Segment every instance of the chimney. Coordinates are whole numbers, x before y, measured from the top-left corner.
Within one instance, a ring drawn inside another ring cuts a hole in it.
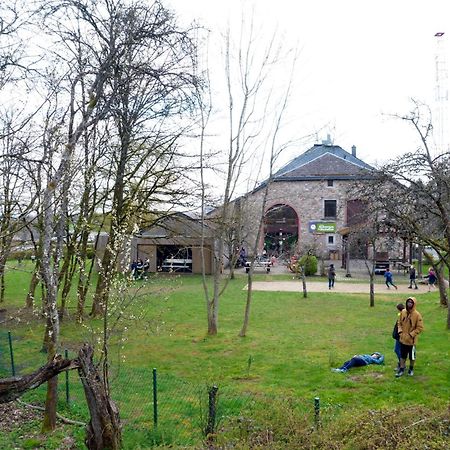
[[[354,144],[352,147],[352,156],[356,157],[356,147]]]
[[[332,145],[331,135],[329,134],[327,134],[327,138],[326,140],[322,140],[322,145]]]

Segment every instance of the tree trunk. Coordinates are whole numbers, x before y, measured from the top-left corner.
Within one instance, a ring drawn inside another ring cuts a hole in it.
[[[230,273],[229,278],[231,279],[235,279],[235,266],[237,259],[235,256],[235,252],[236,254],[233,244],[233,239],[231,239],[231,244],[228,245],[229,249],[228,248],[229,256]]]
[[[350,256],[350,250],[348,240],[347,240],[345,245],[346,245],[345,255],[346,265],[345,270],[346,268],[346,273],[345,277],[350,278],[352,277],[350,269],[350,263],[351,265]]]
[[[443,267],[439,269],[441,270],[437,270],[436,274],[438,279],[438,285],[440,296],[440,305],[444,307],[448,307],[448,298],[446,285],[446,281],[444,275],[444,269]]]
[[[444,274],[444,265],[442,261],[440,261],[437,263],[434,262],[432,255],[425,250],[423,250],[423,254],[428,264],[432,267],[435,272],[437,280],[437,286],[439,290],[440,296],[440,305],[446,307],[448,306],[448,299],[445,279]]]
[[[374,307],[375,306],[375,302],[374,283],[374,273],[370,273],[370,307]]]
[[[217,335],[218,330],[217,325],[217,321],[215,320],[214,307],[215,303],[214,302],[214,297],[213,299],[209,301],[207,299],[207,313],[208,331],[208,335]]]
[[[121,427],[118,409],[115,404],[110,398],[106,388],[105,383],[93,363],[93,348],[86,344],[79,351],[78,359],[79,365],[78,372],[84,388],[86,398],[90,413],[91,419],[87,427],[87,434],[85,442],[88,448],[93,450],[106,449],[116,450],[121,448]]]
[[[423,278],[422,272],[423,274],[423,249],[422,245],[419,245],[418,250],[418,264],[417,268],[418,276],[419,280]]]
[[[42,425],[42,432],[52,431],[56,429],[56,415],[57,411],[58,389],[58,377],[54,376],[48,380],[47,385],[47,391],[44,417]]]
[[[207,300],[207,309],[208,331],[208,335],[217,335],[218,329],[219,300],[220,296],[220,282],[222,278],[221,273],[222,268],[223,264],[223,251],[224,247],[222,237],[218,241],[217,255],[215,259],[215,263],[213,279],[213,296],[211,300]]]
[[[306,298],[307,298],[307,289],[305,273],[305,267],[302,267],[301,270],[301,277],[302,283],[303,297]]]
[[[91,311],[91,316],[96,317],[101,317],[104,313],[104,306],[108,300],[112,281],[117,273],[117,268],[118,256],[123,246],[123,241],[126,231],[121,229],[120,224],[116,220],[122,216],[123,208],[123,200],[116,202],[120,205],[115,208],[114,215],[116,216],[109,229],[109,237],[101,263],[98,275],[96,290]],[[116,188],[115,197],[122,198],[122,187]]]
[[[245,337],[247,332],[249,321],[250,315],[250,311],[252,296],[252,292],[253,270],[253,263],[248,274],[247,298],[244,315],[244,318],[243,325],[239,334],[240,337]]]
[[[104,256],[103,256],[100,269],[98,273],[98,277],[95,294],[90,315],[94,317],[101,317],[104,312],[104,306],[109,294],[110,284],[115,272],[115,259],[111,249],[111,246],[115,245],[113,234],[110,234],[110,240],[106,246]]]
[[[0,296],[0,303],[4,302],[5,286],[4,267],[2,271],[1,269],[1,279]]]
[[[34,304],[35,294],[36,288],[39,282],[39,267],[37,262],[36,266],[31,278],[25,304],[26,308],[32,308]]]
[[[58,346],[59,334],[59,319],[56,307],[56,299],[47,291],[47,301],[51,301],[54,306],[47,306],[46,311],[47,316],[46,337],[46,343],[49,362],[53,361],[56,356]],[[58,384],[58,378],[56,376],[48,380],[44,417],[42,427],[42,432],[53,431],[56,427],[56,414],[58,394],[57,388]],[[55,299],[52,302],[51,298]]]
[[[87,291],[90,281],[90,277],[93,261],[94,263],[95,258],[92,260],[91,269],[87,274],[86,272],[87,258],[87,245],[89,233],[84,229],[81,234],[80,245],[78,254],[78,258],[79,274],[77,286],[77,308],[76,319],[79,324],[83,321],[85,300],[86,300]]]
[[[80,274],[78,282],[77,291],[77,314],[76,318],[79,323],[83,322],[84,311],[84,307],[89,287],[95,259],[93,258],[88,272],[86,274],[86,259],[80,262]]]
[[[77,267],[77,262],[75,256],[75,250],[73,245],[69,245],[67,251],[64,261],[63,268],[60,274],[60,280],[63,281],[63,288],[61,294],[61,305],[59,309],[59,313],[61,321],[63,319],[66,312],[66,304],[69,293],[72,286],[72,282],[75,271]]]
[[[77,360],[67,360],[58,355],[45,365],[28,375],[22,376],[17,376],[9,378],[0,379],[0,403],[7,403],[15,400],[29,390],[34,389],[52,378],[56,375],[66,370],[71,370],[77,368],[78,364]]]
[[[13,401],[29,390],[37,387],[46,382],[56,380],[59,373],[77,368],[83,385],[91,417],[86,429],[86,437],[85,442],[88,449],[97,450],[105,449],[116,450],[121,449],[121,428],[119,412],[114,402],[110,399],[108,390],[105,381],[100,375],[93,362],[93,348],[85,343],[80,350],[77,358],[73,360],[62,359],[60,355],[56,356],[46,364],[31,374],[25,376],[0,379],[0,403],[5,403]]]

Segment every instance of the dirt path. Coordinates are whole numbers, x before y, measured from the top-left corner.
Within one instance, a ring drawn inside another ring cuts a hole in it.
[[[351,283],[340,281],[335,283],[335,287],[331,290],[329,290],[327,281],[321,282],[313,282],[307,281],[307,290],[310,292],[323,292],[354,293],[369,293],[369,283]],[[302,292],[302,284],[300,280],[293,281],[253,281],[253,290],[258,291],[279,291]],[[397,290],[393,288],[387,289],[384,284],[375,284],[375,293],[390,294],[403,294],[407,296],[428,292],[428,288],[426,285],[420,286],[418,290],[412,289],[408,289],[407,285],[399,285]]]

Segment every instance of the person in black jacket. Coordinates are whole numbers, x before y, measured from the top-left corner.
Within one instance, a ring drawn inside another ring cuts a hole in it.
[[[403,304],[399,303],[396,307],[398,311],[397,318],[395,322],[392,334],[392,336],[395,340],[394,352],[396,353],[398,360],[397,366],[395,370],[398,371],[400,367],[401,351],[401,345],[399,340],[398,325],[398,319],[400,315],[402,310],[405,308]]]
[[[330,290],[333,288],[334,288],[335,279],[336,275],[336,272],[333,264],[330,264],[328,271],[328,286]]]
[[[408,288],[412,289],[414,283],[415,289],[419,289],[418,288],[416,281],[417,276],[415,267],[412,264],[409,269],[409,275],[410,283],[408,287]]]

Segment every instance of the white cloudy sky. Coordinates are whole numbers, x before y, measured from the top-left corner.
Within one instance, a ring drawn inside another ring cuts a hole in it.
[[[406,114],[412,109],[411,98],[424,102],[433,108],[435,85],[436,32],[447,32],[446,41],[450,40],[450,0],[255,0],[256,19],[263,30],[277,29],[286,35],[287,44],[298,42],[301,51],[296,78],[296,91],[293,99],[297,132],[304,136],[322,128],[319,141],[329,132],[335,143],[350,151],[352,145],[356,145],[359,158],[374,164],[417,147],[416,135],[403,122],[390,118],[389,114]],[[167,4],[174,8],[181,20],[197,19],[214,32],[224,31],[227,21],[239,21],[244,0],[167,0]],[[291,157],[307,148],[291,150]]]

